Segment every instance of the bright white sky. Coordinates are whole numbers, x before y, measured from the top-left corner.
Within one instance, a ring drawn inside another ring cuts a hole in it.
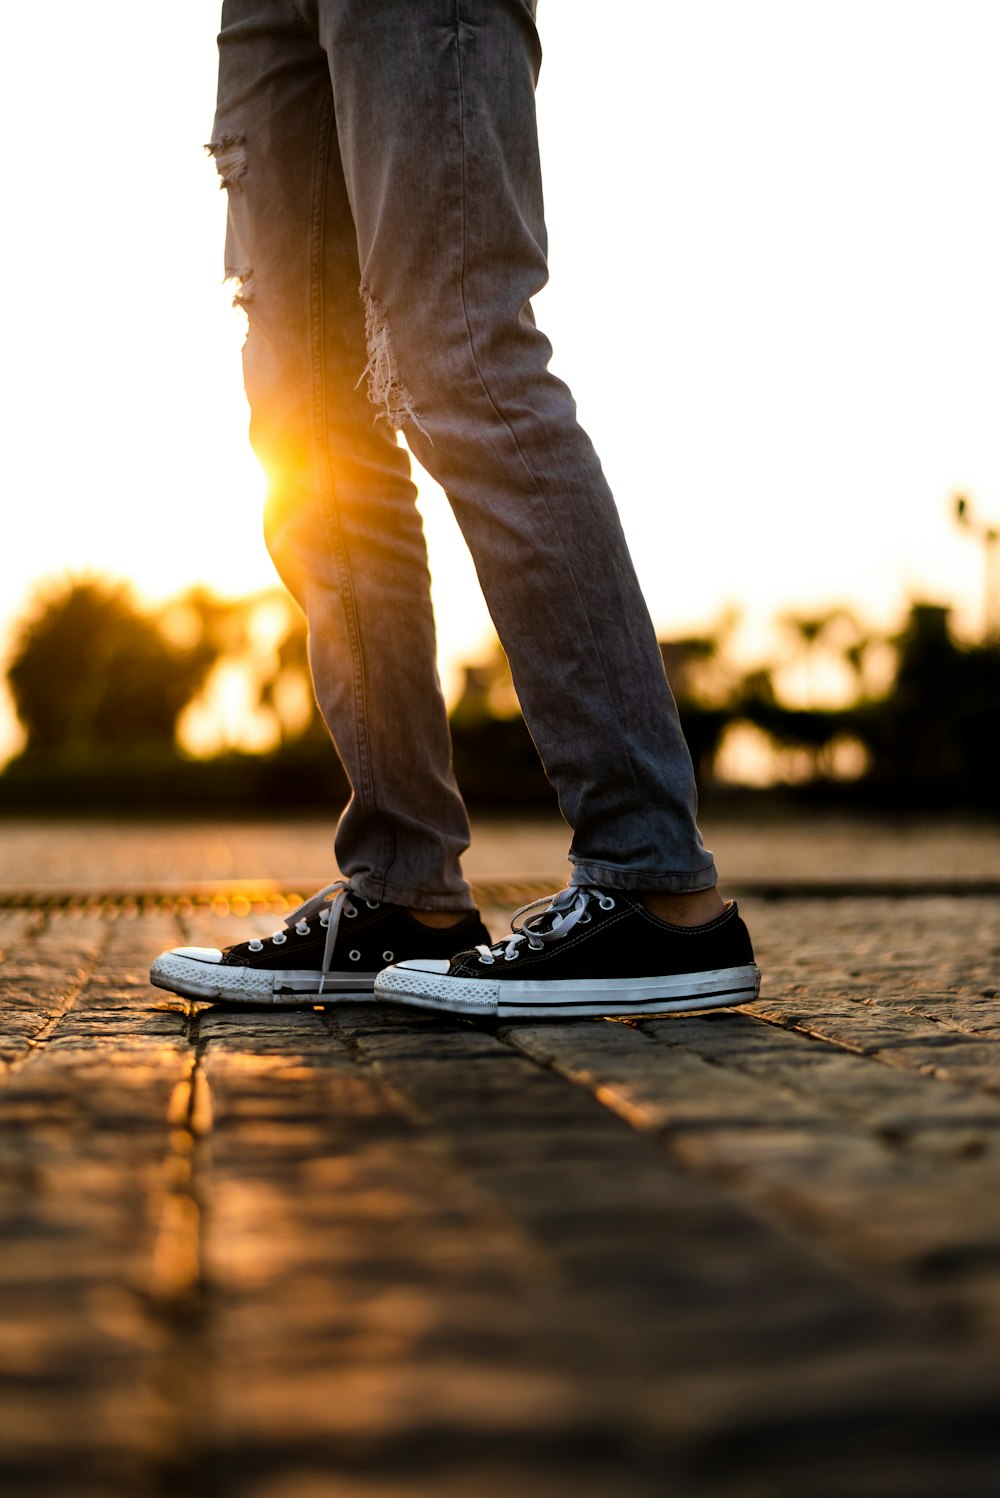
[[[735,603],[757,629],[776,612],[845,602],[885,626],[916,596],[954,603],[966,631],[978,630],[982,607],[979,551],[949,520],[951,494],[965,488],[984,514],[1000,520],[1000,200],[998,194],[1000,6],[989,0],[714,0],[541,0],[539,20],[546,54],[538,97],[554,281],[536,307],[613,483],[658,628],[690,633]],[[218,6],[201,0],[142,6],[133,0],[53,0],[7,13],[0,113],[4,141],[5,532],[0,555],[0,637],[40,579],[91,569],[130,579],[153,600],[198,580],[237,594],[274,581],[260,537],[261,479],[247,448],[239,363],[240,329],[220,283],[224,197],[200,145],[211,133]],[[444,666],[475,655],[488,626],[473,573],[440,492],[424,485]]]

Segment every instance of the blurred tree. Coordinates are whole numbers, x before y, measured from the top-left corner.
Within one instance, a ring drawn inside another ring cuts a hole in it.
[[[857,712],[858,730],[873,758],[869,780],[887,800],[921,805],[966,804],[1000,808],[1000,786],[996,771],[1000,756],[1000,649],[990,644],[969,647],[959,644],[950,632],[948,608],[928,603],[915,603],[897,644],[899,663],[895,682],[887,699],[866,704]]]
[[[968,530],[983,546],[984,586],[983,621],[983,644],[988,647],[1000,647],[1000,527],[986,523],[974,515],[968,498],[964,495],[956,495],[954,502],[954,516],[959,527]]]
[[[847,662],[853,676],[860,681],[864,649],[858,624],[850,610],[841,605],[832,607],[822,614],[805,614],[789,613],[779,616],[779,623],[795,642],[798,654],[798,681],[799,707],[810,709],[818,707],[823,694],[818,689],[823,673],[817,674],[817,668],[826,665],[828,676],[830,664],[839,659]],[[850,653],[853,648],[856,653],[853,661]]]
[[[454,769],[463,794],[473,804],[500,807],[518,806],[541,810],[555,809],[555,797],[519,708],[508,662],[499,641],[495,636],[479,664],[466,664],[462,691],[450,714]]]
[[[305,618],[297,609],[289,608],[286,615],[286,626],[275,649],[271,670],[265,673],[258,686],[259,705],[271,712],[277,725],[280,748],[295,744],[313,748],[321,755],[330,751],[330,737],[316,703],[309,661],[308,634]],[[290,723],[289,702],[295,706],[294,721]]]
[[[731,610],[710,634],[658,641],[668,681],[675,699],[695,771],[700,791],[704,791],[713,779],[715,761],[724,731],[730,717],[728,704],[733,684],[723,662],[723,646],[738,622],[738,616]]]
[[[504,721],[522,716],[509,664],[498,637],[494,635],[478,663],[463,665],[463,688],[451,711],[451,724],[465,726],[489,720]]]
[[[172,747],[178,714],[201,684],[217,656],[217,645],[203,638],[186,647],[170,643],[156,622],[139,611],[127,587],[96,579],[76,580],[38,600],[35,610],[21,625],[8,674],[15,707],[28,737],[23,757],[60,754],[83,755],[93,751],[151,746]]]
[[[349,790],[312,696],[304,622],[283,596],[270,591],[226,602],[193,588],[149,615],[139,610],[126,586],[82,578],[39,598],[16,638],[9,672],[12,695],[27,736],[27,747],[1,778],[11,804],[111,806],[164,804],[303,805],[318,788],[331,809],[343,804]],[[855,796],[869,804],[905,807],[975,806],[1000,811],[1000,649],[992,642],[970,647],[952,637],[946,608],[916,603],[902,632],[891,641],[868,633],[844,611],[785,620],[787,635],[806,656],[815,652],[824,668],[839,660],[848,691],[842,704],[824,708],[797,692],[792,706],[784,695],[781,662],[746,671],[727,648],[732,620],[706,634],[662,643],[700,783],[711,791],[719,746],[731,725],[752,724],[783,765],[798,762],[795,790],[800,796]],[[497,642],[481,663],[470,668],[452,719],[455,768],[464,791],[473,804],[548,809],[555,803],[516,701],[506,659]],[[265,743],[222,734],[197,765],[174,750],[187,747],[185,723],[194,711],[223,718],[235,676],[240,709],[270,730]],[[868,670],[870,653],[889,655],[885,670]]]

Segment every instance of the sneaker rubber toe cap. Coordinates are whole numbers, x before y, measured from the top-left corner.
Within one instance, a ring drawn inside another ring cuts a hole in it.
[[[406,959],[395,964],[396,967],[410,971],[445,974],[449,971],[451,959],[418,959]]]
[[[164,954],[153,963],[154,967],[168,958],[183,958],[200,962],[216,964],[221,963],[223,956],[222,950],[215,948],[192,946],[174,948]]]

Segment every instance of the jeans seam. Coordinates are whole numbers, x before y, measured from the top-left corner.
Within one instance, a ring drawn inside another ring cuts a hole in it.
[[[462,248],[459,287],[462,310],[472,362],[481,387],[497,419],[508,433],[516,451],[522,468],[536,496],[545,508],[551,529],[562,545],[559,529],[554,524],[544,495],[538,486],[522,451],[515,432],[494,401],[477,356],[474,336],[469,318],[466,294],[467,238],[466,112],[461,40],[462,0],[455,0],[454,20],[459,99],[462,225]],[[614,697],[607,671],[602,660],[596,633],[579,591],[572,567],[567,564],[566,575],[570,577],[595,647],[594,653],[600,665],[609,702],[614,703]],[[625,749],[637,801],[640,795],[639,780],[632,758]],[[622,732],[621,736],[624,746],[626,737]]]
[[[310,24],[306,18],[300,11],[298,0],[288,0],[289,5],[296,19],[299,23],[311,36],[315,38],[317,34],[315,27]]]
[[[328,540],[340,580],[354,680],[355,732],[360,785],[354,788],[367,806],[374,807],[375,801],[366,714],[366,687],[363,650],[352,577],[334,497],[335,483],[326,435],[328,398],[325,359],[325,335],[324,261],[326,204],[325,181],[335,123],[332,96],[324,99],[320,118],[315,167],[312,256],[312,325],[315,439],[322,472],[322,488]],[[387,830],[383,824],[383,846],[389,854]]]

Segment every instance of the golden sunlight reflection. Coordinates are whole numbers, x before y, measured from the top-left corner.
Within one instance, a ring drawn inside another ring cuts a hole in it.
[[[241,750],[252,753],[265,753],[277,747],[280,740],[280,729],[273,716],[262,712],[255,700],[254,680],[246,668],[246,660],[222,661],[216,666],[199,696],[184,711],[178,723],[178,738],[182,747],[194,757],[208,758],[226,751]]]
[[[208,628],[221,654],[198,692],[179,715],[176,741],[184,754],[204,759],[228,752],[268,754],[306,731],[314,711],[300,613],[286,594],[271,591],[235,604],[209,602],[203,594],[184,595],[166,607],[161,616],[178,644],[192,646]]]
[[[849,782],[859,779],[869,767],[870,757],[862,743],[849,735],[839,736],[818,750],[801,746],[782,745],[755,725],[744,721],[737,721],[726,726],[714,761],[713,772],[716,781],[722,786],[743,786],[762,789],[805,785],[820,776],[828,780]]]

